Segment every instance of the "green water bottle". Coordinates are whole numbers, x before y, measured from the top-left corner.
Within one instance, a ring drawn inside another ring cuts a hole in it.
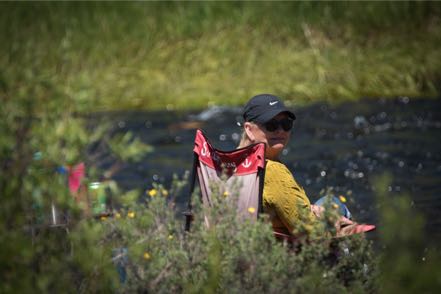
[[[89,188],[91,192],[91,194],[92,210],[94,215],[99,215],[105,213],[107,208],[106,205],[107,199],[106,195],[105,186],[100,182],[93,182],[89,184]]]

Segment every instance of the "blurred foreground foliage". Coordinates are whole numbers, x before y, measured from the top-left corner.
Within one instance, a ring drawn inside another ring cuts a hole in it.
[[[395,292],[398,293],[437,293],[441,288],[441,255],[439,249],[439,244],[430,246],[425,242],[424,229],[424,219],[419,212],[411,208],[411,199],[406,195],[400,195],[392,198],[388,190],[389,185],[393,182],[390,175],[384,175],[375,179],[375,187],[377,191],[377,200],[380,219],[379,241],[381,246],[379,283],[382,292],[387,293]]]
[[[0,191],[2,202],[0,209],[0,257],[2,282],[0,286],[0,292],[5,293],[54,292],[101,292],[114,289],[116,274],[111,265],[111,247],[105,245],[99,246],[102,239],[103,229],[101,225],[93,220],[83,217],[88,214],[83,201],[77,202],[69,192],[67,181],[68,175],[60,170],[67,170],[83,161],[87,168],[87,175],[82,184],[86,188],[91,181],[109,181],[112,173],[107,174],[97,168],[103,157],[111,158],[115,168],[129,160],[138,160],[139,156],[133,149],[146,152],[152,149],[129,135],[122,137],[112,134],[111,125],[90,126],[85,117],[80,116],[76,110],[77,101],[70,96],[64,85],[58,83],[58,76],[43,73],[35,60],[29,60],[28,68],[13,72],[8,78],[12,83],[3,84],[0,90],[1,101],[0,114]],[[118,192],[117,186],[108,184],[113,187],[114,192]],[[117,147],[123,143],[126,149]]]
[[[84,112],[113,109],[174,109],[203,108],[214,103],[219,104],[239,105],[254,94],[265,92],[276,93],[295,103],[307,103],[321,100],[338,101],[369,96],[440,96],[440,83],[441,3],[425,1],[354,2],[350,1],[329,2],[313,1],[275,2],[249,2],[245,1],[207,2],[168,1],[164,2],[133,2],[129,3],[77,2],[0,3],[0,88],[20,91],[23,84],[29,79],[42,81],[38,91],[46,91],[44,80],[50,80],[62,87],[65,93],[77,102],[77,110]]]

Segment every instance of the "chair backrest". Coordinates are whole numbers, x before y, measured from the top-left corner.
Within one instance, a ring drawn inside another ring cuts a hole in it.
[[[262,143],[254,144],[243,148],[230,151],[224,151],[215,149],[201,130],[197,130],[194,145],[194,162],[191,189],[192,194],[197,180],[199,183],[201,194],[201,199],[204,206],[209,207],[213,204],[213,197],[237,193],[236,197],[237,201],[237,213],[244,218],[257,219],[259,213],[263,212],[262,199],[265,159],[265,145]],[[187,218],[187,230],[189,227],[189,218]],[[191,212],[191,200],[188,205]]]

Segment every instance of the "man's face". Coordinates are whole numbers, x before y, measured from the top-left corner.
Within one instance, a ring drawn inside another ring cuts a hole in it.
[[[245,128],[249,137],[253,143],[262,142],[266,144],[266,157],[269,159],[277,159],[279,155],[289,142],[291,131],[286,131],[279,125],[277,129],[273,131],[268,131],[264,124],[250,123],[249,122],[245,124]],[[285,113],[281,113],[276,116],[272,119],[278,122],[284,119],[289,119],[289,116]]]

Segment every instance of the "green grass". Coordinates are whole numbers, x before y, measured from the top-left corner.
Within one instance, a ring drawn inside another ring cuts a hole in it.
[[[75,110],[83,112],[110,109],[179,109],[200,108],[212,104],[240,105],[252,95],[263,92],[275,93],[297,104],[326,100],[333,102],[358,99],[367,96],[439,96],[441,73],[441,52],[438,48],[441,41],[441,4],[434,2],[316,2],[215,2],[71,3],[0,3],[0,87],[7,96],[14,97],[21,88],[36,90],[41,84],[56,85]]]

